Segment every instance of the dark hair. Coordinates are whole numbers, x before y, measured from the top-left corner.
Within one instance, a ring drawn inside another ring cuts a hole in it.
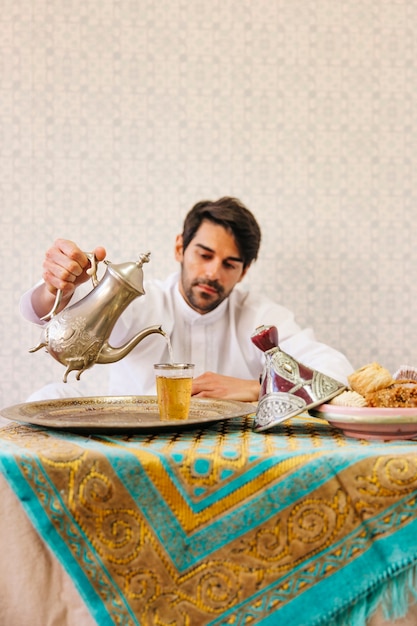
[[[243,260],[243,264],[244,268],[248,267],[257,257],[261,240],[261,233],[260,228],[254,216],[238,199],[231,197],[223,197],[216,201],[203,200],[195,204],[186,216],[184,221],[182,237],[183,239],[183,250],[185,250],[192,240],[201,224],[204,220],[208,220],[222,226],[233,234],[241,256]]]

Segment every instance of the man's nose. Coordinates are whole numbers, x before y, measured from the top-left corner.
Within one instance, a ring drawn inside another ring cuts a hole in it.
[[[221,261],[215,258],[213,258],[206,264],[205,271],[207,277],[211,279],[213,279],[219,276],[221,268]]]

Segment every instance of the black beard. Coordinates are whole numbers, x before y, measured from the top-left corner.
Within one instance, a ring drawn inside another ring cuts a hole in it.
[[[190,289],[186,292],[186,296],[189,303],[197,311],[205,313],[209,312],[214,309],[223,301],[225,297],[224,292],[224,288],[215,281],[212,281],[208,279],[197,279],[191,284]],[[194,298],[192,290],[193,286],[203,285],[207,285],[216,291],[218,295],[218,299],[213,302],[210,298],[210,294],[200,294],[200,299],[207,299],[207,305],[203,306],[199,305]]]

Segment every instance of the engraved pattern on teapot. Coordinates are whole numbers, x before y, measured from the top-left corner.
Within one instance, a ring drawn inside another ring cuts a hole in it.
[[[286,420],[329,400],[344,390],[345,386],[338,381],[298,361],[290,355],[280,349],[279,344],[278,329],[272,325],[262,325],[255,329],[251,337],[252,342],[265,354],[264,368],[260,378],[261,385],[254,426],[255,430],[259,432],[275,426]]]

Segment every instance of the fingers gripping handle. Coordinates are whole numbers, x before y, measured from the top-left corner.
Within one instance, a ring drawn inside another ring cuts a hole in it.
[[[98,283],[97,273],[98,261],[94,253],[85,252],[86,255],[90,262],[91,266],[85,272],[91,277],[94,288]],[[52,308],[47,314],[40,318],[43,321],[48,321],[55,316],[60,306],[63,294],[62,290],[58,288],[56,295],[54,303]]]

